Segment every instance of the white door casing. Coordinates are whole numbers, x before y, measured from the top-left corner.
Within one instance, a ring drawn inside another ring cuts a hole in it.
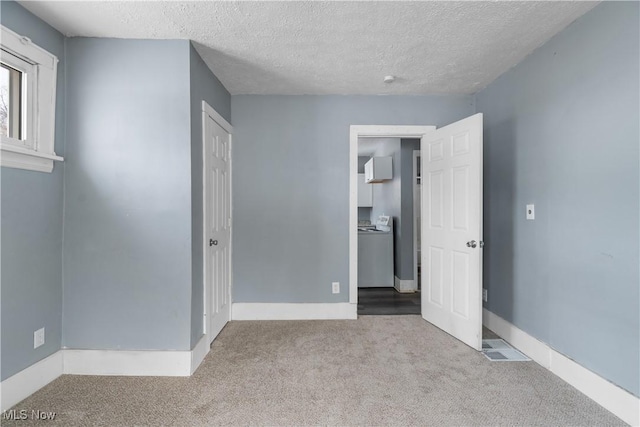
[[[351,125],[349,139],[349,162],[350,166],[349,199],[349,301],[354,307],[354,313],[356,310],[358,299],[358,232],[357,228],[358,220],[357,202],[358,192],[358,163],[357,159],[358,155],[358,138],[363,137],[378,137],[417,138],[423,138],[426,134],[431,132],[436,129],[435,126],[391,125]]]
[[[422,223],[421,220],[421,180],[419,172],[419,168],[421,165],[420,154],[420,150],[414,150],[412,159],[413,171],[412,179],[413,201],[413,255],[414,277],[416,285],[416,289],[420,288],[418,269],[418,266],[421,261],[420,253],[421,235],[420,231]]]
[[[205,332],[210,344],[230,319],[231,311],[231,150],[231,126],[203,101],[203,109],[204,195],[204,245],[205,257],[204,264]]]
[[[482,183],[483,115],[477,114],[427,134],[421,139],[422,179],[422,297],[422,316],[426,320],[477,350],[481,350],[482,334]]]

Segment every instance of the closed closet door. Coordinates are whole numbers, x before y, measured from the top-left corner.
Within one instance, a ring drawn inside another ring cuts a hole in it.
[[[209,319],[204,323],[210,343],[215,338],[230,319],[231,291],[231,253],[230,246],[231,224],[231,187],[230,164],[231,157],[230,136],[214,119],[205,112],[204,117],[204,155],[205,219],[206,253],[205,260],[206,312]]]

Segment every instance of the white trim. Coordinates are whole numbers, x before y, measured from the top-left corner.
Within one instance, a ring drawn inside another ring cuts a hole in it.
[[[418,252],[417,248],[418,240],[417,223],[418,213],[421,213],[421,203],[417,204],[416,201],[416,194],[418,193],[417,180],[417,158],[420,156],[421,150],[413,150],[412,157],[412,187],[413,215],[412,219],[413,223],[413,269],[414,273],[413,276],[416,283],[415,289],[418,290]]]
[[[20,35],[6,27],[2,25],[2,45],[5,50],[31,63],[37,63],[52,70],[57,65],[58,61],[57,57],[32,42],[28,37]]]
[[[437,128],[431,125],[427,126],[399,125],[351,125],[350,128],[351,132],[355,132],[358,137],[372,137],[381,138],[385,137],[400,138],[420,138],[427,133]]]
[[[85,350],[65,349],[63,374],[84,375],[129,376],[189,376],[191,372],[191,351],[157,351],[135,350]]]
[[[394,287],[398,292],[403,293],[413,293],[417,291],[416,282],[414,279],[409,280],[404,280],[400,279],[396,276],[394,276]]]
[[[189,376],[193,374],[205,358],[209,351],[206,335],[202,335],[192,350],[188,351],[172,350],[99,350],[63,349],[64,354],[63,373],[75,375],[111,375],[134,376]]]
[[[55,153],[51,154],[40,152],[30,149],[16,146],[4,143],[0,143],[0,146],[4,152],[8,151],[11,152],[33,157],[52,160],[57,161],[63,161],[64,158],[56,155]],[[7,153],[2,153],[4,155]]]
[[[233,303],[231,308],[232,310],[232,320],[313,320],[336,319],[357,319],[357,305],[348,303]]]
[[[483,325],[494,332],[506,341],[510,343],[524,353],[533,360],[545,368],[550,369],[550,348],[544,343],[533,337],[486,309],[483,309]]]
[[[507,321],[484,308],[483,313],[483,323],[486,327],[494,332],[535,361],[565,381],[628,424],[635,426],[640,425],[640,399],[627,391],[621,388],[551,348],[546,344],[536,339]]]
[[[231,124],[225,119],[212,107],[205,101],[203,99],[202,104],[202,111],[206,113],[226,131],[227,133],[232,134],[233,132],[233,128]]]
[[[191,351],[191,358],[190,375],[193,375],[198,368],[202,363],[210,350],[210,345],[208,339],[206,335],[202,335],[202,336],[198,342]]]
[[[20,35],[1,25],[1,38],[2,52],[8,53],[4,57],[14,56],[32,65],[31,69],[27,71],[27,79],[28,85],[25,102],[28,107],[26,129],[26,141],[20,141],[5,137],[0,138],[3,142],[0,148],[0,166],[47,172],[51,172],[53,168],[53,160],[63,161],[62,157],[56,156],[54,151],[55,139],[55,119],[57,72],[58,58],[35,44],[28,38]],[[13,143],[20,144],[9,148]],[[19,150],[11,148],[24,148]]]
[[[357,177],[358,137],[386,137],[409,138],[421,138],[426,134],[436,129],[435,126],[366,125],[351,125],[349,141],[350,146],[349,153],[349,163],[350,167],[349,176],[350,187],[349,196],[349,303],[357,305],[358,297],[358,242],[357,225],[358,221],[357,200]]]
[[[1,382],[0,387],[0,411],[5,411],[45,386],[63,374],[63,351],[58,351]]]
[[[206,143],[205,139],[207,135],[207,111],[205,111],[205,106],[209,107],[207,103],[203,99],[203,109],[201,117],[202,135],[202,212],[203,216],[202,223],[202,230],[203,236],[202,240],[203,248],[203,269],[202,273],[203,287],[203,331],[210,343],[211,341],[210,332],[211,326],[208,317],[211,310],[209,298],[209,293],[207,279],[208,236],[207,235],[207,196],[206,192],[207,188],[206,171]]]
[[[209,239],[207,227],[207,199],[206,164],[206,137],[207,135],[206,124],[207,115],[210,117],[228,133],[229,137],[229,158],[228,162],[229,182],[230,217],[229,232],[229,293],[228,298],[229,304],[232,304],[233,276],[233,239],[233,169],[233,127],[212,107],[204,100],[202,100],[202,181],[203,231],[203,332],[207,337],[209,345],[216,337],[212,335],[211,326],[208,313],[212,311],[209,298],[207,270],[208,254],[209,249],[208,244]],[[231,306],[229,309],[229,316],[231,321]]]
[[[0,153],[0,166],[5,167],[29,170],[41,172],[51,173],[54,165],[54,160],[37,154],[41,153],[34,152],[31,154],[16,152],[12,146],[10,149],[5,149],[3,144]]]
[[[63,374],[84,375],[160,376],[191,376],[197,369],[211,349],[204,334],[191,351],[132,351],[110,350],[85,350],[63,349],[30,366],[10,377],[0,383],[0,412],[10,408],[48,384]]]
[[[229,210],[230,208],[229,240],[229,304],[233,304],[233,289],[234,285],[233,262],[233,247],[234,225],[233,192],[233,187],[234,183],[233,176],[233,146],[234,148],[232,130],[230,126],[231,131],[229,131],[229,161],[228,165],[229,181]],[[231,308],[230,306],[229,315],[229,320],[231,320]]]
[[[55,153],[51,154],[36,151],[31,149],[19,147],[4,143],[0,143],[1,150],[0,154],[1,166],[36,171],[50,173],[53,169],[53,161],[65,161],[62,157],[55,155]]]

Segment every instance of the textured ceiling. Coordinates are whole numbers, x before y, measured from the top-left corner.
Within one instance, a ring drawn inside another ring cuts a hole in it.
[[[596,2],[337,2],[330,1],[278,2],[138,2],[98,1],[42,2],[22,1],[24,6],[68,36],[169,39],[191,39],[205,61],[232,94],[414,94],[473,93],[483,88],[577,18],[595,6]],[[391,85],[381,82],[385,75],[393,75],[398,78]]]

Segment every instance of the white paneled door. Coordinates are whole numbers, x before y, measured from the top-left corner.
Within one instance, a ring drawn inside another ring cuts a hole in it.
[[[231,201],[230,159],[231,150],[230,143],[230,134],[221,127],[208,113],[204,112],[204,178],[205,252],[205,329],[210,343],[215,338],[230,319],[231,268],[230,261]]]
[[[426,134],[421,140],[422,180],[422,249],[421,253],[422,279],[422,315],[424,319],[477,350],[481,350],[482,338],[482,174],[483,114],[477,114]]]

